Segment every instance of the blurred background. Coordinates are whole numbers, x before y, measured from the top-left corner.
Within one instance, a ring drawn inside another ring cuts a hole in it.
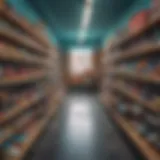
[[[5,160],[42,160],[46,159],[49,160],[76,160],[135,160],[139,159],[150,160],[160,160],[160,59],[159,55],[160,51],[160,1],[158,0],[82,0],[0,0],[0,104],[0,159]]]

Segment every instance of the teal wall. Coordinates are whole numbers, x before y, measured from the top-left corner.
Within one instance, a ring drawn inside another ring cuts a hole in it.
[[[36,24],[41,21],[41,19],[31,7],[29,3],[28,4],[27,0],[7,0],[7,1],[16,11],[18,13],[21,15],[22,15],[33,24]],[[57,45],[57,42],[52,31],[51,32],[51,27],[50,29],[47,25],[46,28],[46,30],[45,31],[48,37],[52,43],[52,44]]]
[[[138,12],[143,9],[149,8],[151,5],[151,0],[137,0],[131,8],[130,7],[126,13],[124,13],[124,14],[118,23],[113,26],[111,30],[107,33],[106,38],[104,44],[105,46],[107,41],[108,40],[115,34],[116,30],[125,26],[126,26],[130,18],[137,12]]]

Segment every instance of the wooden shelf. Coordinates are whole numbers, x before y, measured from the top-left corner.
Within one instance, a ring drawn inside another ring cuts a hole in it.
[[[39,44],[25,36],[19,33],[16,33],[13,29],[5,28],[0,28],[0,36],[5,38],[18,44],[19,45],[29,49],[33,50],[38,54],[44,55],[48,56],[48,54],[47,50],[46,50],[39,45]]]
[[[116,122],[122,129],[128,137],[132,140],[135,145],[144,156],[147,160],[160,160],[160,154],[153,148],[155,147],[153,147],[136,131],[130,122],[121,116],[117,113],[113,113],[112,116],[113,118]]]
[[[2,64],[6,63],[22,69],[16,71],[14,75],[5,73],[1,75],[0,84],[4,98],[7,98],[7,95],[3,93],[7,89],[11,88],[16,89],[16,87],[22,87],[22,91],[25,84],[34,84],[39,88],[43,88],[41,95],[34,94],[30,97],[24,95],[20,96],[20,97],[16,104],[14,104],[12,108],[3,112],[0,117],[0,124],[4,130],[4,134],[0,138],[0,144],[5,144],[13,138],[11,137],[18,135],[23,132],[26,139],[22,142],[15,141],[9,146],[8,150],[4,150],[7,148],[2,148],[2,152],[4,153],[4,160],[22,160],[28,152],[40,135],[51,118],[51,117],[55,115],[61,96],[58,90],[62,87],[56,86],[56,81],[53,85],[54,76],[58,76],[58,73],[52,75],[50,69],[56,70],[58,66],[51,66],[55,64],[53,60],[60,62],[54,55],[59,54],[54,49],[40,29],[40,26],[36,28],[30,24],[25,20],[21,17],[17,15],[12,11],[5,8],[7,7],[1,8],[0,6],[0,17],[8,23],[7,23],[0,27],[0,39],[6,42],[0,46],[0,60]],[[32,118],[38,117],[41,112],[42,107],[45,107],[47,109],[44,116],[36,120]],[[13,147],[18,143],[20,151],[19,153],[13,154],[12,151]],[[33,114],[30,115],[22,114],[36,106],[41,108],[37,108],[37,110],[33,110]],[[43,106],[40,103],[44,96],[46,97],[46,91],[48,96],[46,104]],[[55,94],[54,97],[50,95],[53,90]],[[27,68],[29,64],[29,70],[23,69],[26,65]],[[20,71],[25,73],[18,74]],[[23,64],[24,67],[20,68]],[[59,79],[62,77],[58,77]]]
[[[127,87],[117,86],[113,85],[115,86],[112,86],[113,89],[121,93],[127,97],[138,103],[147,109],[148,109],[153,112],[160,112],[160,107],[156,106],[153,105],[148,102],[147,102],[140,98],[141,97],[137,95],[127,89]]]
[[[6,128],[3,134],[3,136],[1,136],[0,140],[0,144],[2,144],[13,136],[23,128],[24,127],[18,127],[18,129],[15,125],[14,128],[12,125],[10,128]],[[26,119],[26,117],[23,117],[19,120],[21,121],[22,119],[22,121]],[[22,125],[24,125],[27,123],[25,122],[26,123]]]
[[[28,109],[38,102],[41,98],[45,96],[45,94],[42,96],[36,97],[38,96],[33,97],[28,100],[29,99],[24,99],[23,97],[23,99],[19,104],[12,107],[12,109],[11,109],[6,113],[3,114],[5,115],[0,116],[0,124],[5,123],[7,121],[8,121],[18,115],[25,110]]]
[[[158,42],[147,42],[149,43],[142,44],[138,46],[132,48],[125,51],[120,55],[119,55],[114,58],[113,57],[113,61],[120,61],[128,59],[136,58],[137,57],[149,55],[153,55],[153,53],[157,53],[157,51],[160,51],[160,43]]]
[[[42,98],[47,94],[51,92],[50,88],[47,88],[44,94],[44,95],[38,97],[36,96],[29,99],[31,100],[24,99],[26,100],[24,100],[17,106],[15,106],[8,112],[3,116],[0,117],[0,124],[2,124],[10,120],[21,113],[22,112],[34,106],[34,104],[35,104]],[[0,144],[1,144],[11,137],[11,136],[17,132],[18,128],[7,128],[4,132],[3,136],[0,137]],[[23,120],[23,117],[22,118]]]
[[[23,159],[25,155],[28,151],[32,145],[37,139],[40,135],[44,129],[45,127],[48,123],[52,116],[54,116],[54,115],[56,111],[56,107],[53,107],[53,105],[50,111],[46,117],[39,122],[35,123],[32,127],[30,131],[29,131],[27,135],[28,135],[28,137],[24,142],[22,145],[21,150],[21,154],[16,157],[9,156],[8,155],[7,160],[21,160]]]
[[[19,76],[17,76],[11,79],[6,78],[2,78],[0,81],[0,87],[7,87],[17,85],[25,84],[29,83],[42,79],[43,79],[46,75],[47,74],[41,71],[38,72],[32,73],[30,73],[25,75]]]
[[[151,17],[149,24],[148,22],[145,27],[141,29],[137,32],[132,33],[128,34],[125,34],[127,35],[123,37],[118,39],[115,43],[116,44],[113,44],[112,48],[115,48],[122,45],[123,44],[141,35],[145,32],[150,28],[157,24],[159,21],[160,23],[160,17],[158,11],[153,17],[152,15],[152,19]]]
[[[19,51],[15,49],[12,49],[6,46],[5,47],[1,47],[0,50],[0,60],[3,61],[7,61],[17,63],[17,62],[20,63],[24,63],[31,64],[40,65],[44,66],[46,62],[40,58],[34,56],[24,55],[21,53],[19,53]]]
[[[158,78],[152,76],[146,75],[145,75],[142,73],[137,73],[129,71],[123,70],[114,70],[110,72],[111,74],[122,77],[126,79],[130,79],[143,82],[149,83],[160,84],[160,78],[156,77]]]
[[[49,45],[46,41],[46,40],[42,38],[43,37],[39,35],[39,33],[34,30],[33,31],[33,26],[23,19],[17,15],[11,10],[9,9],[3,8],[1,9],[0,10],[0,14],[7,20],[14,25],[18,26],[20,28],[34,39],[39,42],[45,47],[49,47]]]

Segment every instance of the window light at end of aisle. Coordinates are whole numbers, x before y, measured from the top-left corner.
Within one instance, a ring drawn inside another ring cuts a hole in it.
[[[93,52],[92,48],[72,48],[69,52],[70,56],[69,57],[69,63],[70,61],[69,70],[71,75],[79,75],[83,74],[86,70],[92,70],[93,68]]]

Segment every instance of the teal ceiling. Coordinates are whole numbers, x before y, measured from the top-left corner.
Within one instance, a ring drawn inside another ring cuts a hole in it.
[[[78,35],[80,28],[80,24],[83,11],[84,4],[85,0],[29,0],[30,4],[39,15],[52,29],[55,36],[60,47],[66,48],[79,45],[78,42]],[[136,0],[94,0],[94,4],[92,18],[85,41],[83,45],[91,46],[96,47],[100,47],[105,38],[106,35],[110,30],[122,17],[126,11],[128,11],[135,1]]]

